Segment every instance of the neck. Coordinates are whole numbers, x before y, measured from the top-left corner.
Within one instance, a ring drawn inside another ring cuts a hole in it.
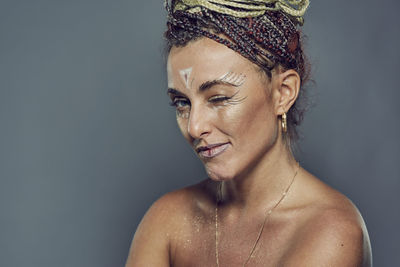
[[[221,204],[225,206],[229,206],[247,210],[255,208],[255,209],[269,207],[280,197],[291,182],[297,170],[297,164],[292,154],[282,141],[279,137],[277,141],[253,168],[229,181],[222,182],[221,191]]]

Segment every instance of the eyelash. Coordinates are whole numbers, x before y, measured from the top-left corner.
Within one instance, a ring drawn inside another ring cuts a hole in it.
[[[212,103],[217,103],[226,101],[231,99],[231,97],[223,96],[217,96],[210,98],[209,102],[210,101]]]
[[[219,103],[230,100],[233,97],[221,96],[214,96],[209,99],[209,102],[214,103]],[[179,103],[184,103],[190,105],[190,102],[187,100],[183,98],[175,97],[170,103],[171,106],[175,106],[177,108],[183,106],[179,106]]]
[[[171,106],[175,106],[177,109],[179,106],[178,102],[179,103],[182,103],[183,102],[190,105],[190,102],[187,100],[183,98],[174,98],[170,103]]]

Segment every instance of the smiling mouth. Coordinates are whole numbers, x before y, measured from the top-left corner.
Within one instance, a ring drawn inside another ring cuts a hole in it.
[[[222,153],[228,148],[229,144],[230,143],[226,143],[222,144],[219,144],[202,147],[198,148],[197,151],[200,156],[204,158],[212,158]]]

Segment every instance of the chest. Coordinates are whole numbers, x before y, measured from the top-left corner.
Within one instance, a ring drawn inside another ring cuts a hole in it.
[[[262,228],[262,221],[255,223],[251,221],[246,221],[241,223],[225,225],[222,223],[216,225],[215,220],[209,220],[201,223],[195,223],[183,230],[180,236],[175,239],[171,247],[171,252],[172,266],[176,267],[180,266],[228,266],[232,267],[237,266],[243,266],[246,261],[248,263],[244,266],[278,266],[290,248],[290,245],[295,236],[296,226],[292,223],[275,220],[267,221]],[[217,257],[219,264],[217,264]]]

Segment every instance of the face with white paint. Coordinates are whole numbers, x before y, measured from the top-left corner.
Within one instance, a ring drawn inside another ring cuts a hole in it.
[[[177,121],[182,134],[196,152],[204,164],[209,177],[215,180],[228,180],[244,174],[256,165],[268,152],[277,140],[278,133],[277,108],[277,100],[273,93],[274,78],[270,79],[251,62],[225,46],[207,38],[203,38],[190,43],[183,47],[173,47],[170,52],[167,65],[168,77],[168,91],[172,104],[176,107]]]

